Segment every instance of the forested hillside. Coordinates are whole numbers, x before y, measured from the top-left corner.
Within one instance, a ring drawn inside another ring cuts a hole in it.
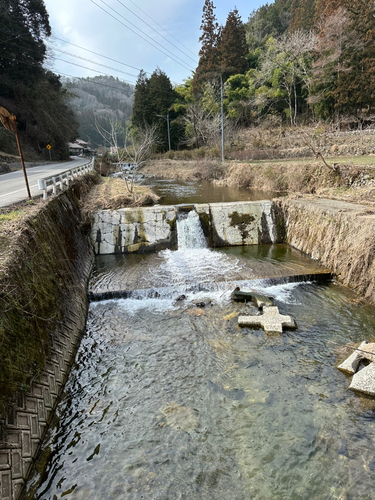
[[[246,23],[242,22],[239,12],[235,9],[229,12],[225,26],[218,25],[213,0],[205,0],[202,16],[199,61],[193,76],[174,89],[175,97],[173,102],[166,102],[158,108],[158,115],[170,114],[172,135],[172,148],[205,146],[218,148],[221,138],[221,100],[225,117],[226,141],[231,144],[233,129],[239,126],[256,126],[261,123],[295,125],[321,120],[332,123],[338,128],[367,126],[374,123],[375,87],[375,6],[373,0],[276,0],[261,7],[251,13]],[[166,126],[164,121],[149,113],[149,85],[150,81],[140,75],[135,91],[136,110],[133,114],[132,123],[138,127],[144,122],[157,124],[163,137],[162,146],[166,150]]]
[[[0,5],[0,105],[6,108],[10,112],[16,115],[18,127],[22,142],[27,150],[36,154],[47,153],[46,145],[51,144],[54,158],[65,157],[68,153],[66,142],[76,139],[78,126],[73,113],[66,105],[68,96],[57,75],[45,69],[43,65],[46,57],[46,47],[44,42],[51,34],[48,15],[43,0],[1,0]],[[15,138],[13,133],[0,126],[0,150],[13,154],[18,154]]]
[[[117,127],[123,127],[129,125],[129,121],[131,116],[134,91],[134,87],[114,77],[108,76],[98,76],[93,78],[77,78],[64,81],[64,87],[68,90],[71,97],[69,101],[69,105],[74,112],[79,123],[79,137],[84,140],[90,141],[93,148],[105,144],[103,138],[97,130],[101,127],[107,130],[111,128],[111,123],[117,123]],[[118,133],[119,141],[123,140],[124,133]]]

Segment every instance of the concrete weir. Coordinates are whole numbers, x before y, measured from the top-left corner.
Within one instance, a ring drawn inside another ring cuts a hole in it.
[[[96,255],[130,253],[142,251],[153,251],[165,248],[174,248],[176,244],[176,221],[179,213],[191,210],[195,210],[199,216],[207,242],[211,247],[234,246],[256,244],[278,243],[282,241],[279,221],[273,201],[253,201],[251,202],[241,202],[206,204],[200,204],[185,206],[156,206],[144,208],[127,208],[113,211],[105,210],[96,212],[91,233],[91,239]]]

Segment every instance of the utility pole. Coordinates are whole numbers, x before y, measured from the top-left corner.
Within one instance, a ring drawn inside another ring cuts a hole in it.
[[[162,115],[157,115],[155,116],[163,118],[167,120],[167,124],[168,138],[169,151],[171,150],[171,146],[170,131],[169,113],[169,109],[166,116]]]
[[[15,134],[17,144],[20,156],[26,186],[27,192],[29,199],[31,199],[31,195],[25,165],[23,155],[19,138],[18,133],[16,122],[16,115],[12,114],[4,107],[0,107],[0,117],[2,124],[3,122],[4,127]]]
[[[226,163],[225,162],[224,155],[224,119],[223,100],[224,95],[223,82],[223,76],[221,72],[220,76],[221,88],[221,125],[222,145],[222,164]]]

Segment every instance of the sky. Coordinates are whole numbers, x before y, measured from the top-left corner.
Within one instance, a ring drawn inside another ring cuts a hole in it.
[[[165,72],[174,84],[180,84],[191,75],[198,62],[200,28],[204,0],[44,0],[49,14],[52,33],[48,43],[50,57],[47,62],[48,68],[63,76],[82,77],[92,77],[102,74],[111,75],[127,82],[135,84],[140,68],[150,74],[158,67]],[[215,12],[218,22],[224,25],[229,12],[236,6],[242,19],[245,23],[251,12],[267,2],[264,0],[233,0],[233,3],[226,0],[214,0]]]

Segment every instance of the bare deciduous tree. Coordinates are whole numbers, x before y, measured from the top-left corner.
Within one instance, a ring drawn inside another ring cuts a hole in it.
[[[157,125],[145,125],[136,129],[127,128],[125,132],[124,148],[120,148],[118,144],[118,127],[116,123],[111,122],[109,131],[96,124],[97,129],[105,140],[111,147],[117,156],[117,168],[120,173],[125,183],[127,191],[132,194],[134,189],[134,182],[139,169],[151,156],[154,144],[158,143]],[[123,168],[126,163],[133,164],[129,173]]]

